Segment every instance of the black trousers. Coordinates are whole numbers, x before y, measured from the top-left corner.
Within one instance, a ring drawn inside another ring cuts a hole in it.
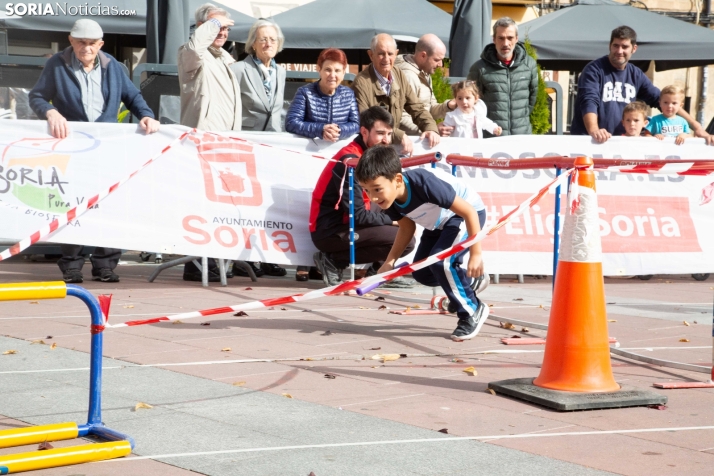
[[[354,232],[359,236],[355,241],[355,264],[361,264],[383,262],[387,257],[395,240],[399,227],[391,225],[383,225],[370,227],[358,228]],[[326,238],[318,240],[313,240],[314,245],[322,252],[328,254],[332,261],[340,268],[345,268],[349,266],[350,259],[349,242],[349,231],[332,235]],[[413,237],[402,256],[411,253],[415,245]]]
[[[90,259],[92,266],[92,276],[99,275],[99,270],[104,268],[115,269],[121,256],[121,250],[112,248],[96,247]],[[80,245],[75,245],[63,244],[61,246],[62,256],[57,264],[62,272],[72,269],[81,270],[84,264],[85,260],[82,254],[84,246]]]

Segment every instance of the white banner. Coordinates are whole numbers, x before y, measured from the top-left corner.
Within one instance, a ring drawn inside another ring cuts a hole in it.
[[[48,241],[289,264],[310,264],[315,249],[310,240],[308,221],[311,192],[327,160],[348,142],[332,144],[285,134],[235,133],[236,140],[198,132],[172,148],[95,207],[52,236]],[[63,141],[48,137],[44,121],[4,121],[0,136],[0,242],[11,244],[30,235],[54,217],[110,186],[157,154],[187,129],[177,126],[163,126],[160,132],[147,137],[133,125],[72,123],[72,135]],[[645,175],[598,172],[598,194],[605,274],[701,273],[714,272],[714,203],[698,206],[701,189],[714,181],[714,176]],[[701,139],[688,139],[682,147],[669,140],[614,137],[605,144],[593,144],[589,137],[512,136],[483,140],[445,139],[435,148],[444,154],[456,153],[494,158],[521,158],[557,155],[636,159],[661,158],[714,159],[714,147],[705,146]],[[551,274],[552,266],[554,195],[549,196],[525,215],[483,241],[488,273]],[[493,170],[459,167],[458,175],[465,177],[484,198],[490,219],[497,219],[545,184],[554,170]],[[414,154],[426,152],[418,144]]]

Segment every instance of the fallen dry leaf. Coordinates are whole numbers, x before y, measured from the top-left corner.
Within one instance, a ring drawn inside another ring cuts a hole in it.
[[[30,302],[28,303],[30,304],[39,304],[39,301],[32,301]]]
[[[209,322],[204,322],[199,324],[202,326],[209,326],[212,324]]]
[[[367,293],[362,296],[365,297],[369,298],[374,297],[374,295],[369,293]]]
[[[224,347],[226,348],[222,348],[221,351],[224,352],[230,352],[231,350],[231,348],[229,347]]]
[[[370,309],[370,308],[362,306],[359,306],[359,309],[364,309],[362,310]]]
[[[521,330],[521,332],[525,333],[529,333],[530,332],[528,328],[527,327],[523,327]]]
[[[287,398],[291,399],[293,398],[291,394],[287,393],[282,393],[282,396]]]
[[[305,309],[300,312],[312,312],[312,310],[310,309]]]
[[[57,346],[57,344],[56,343],[52,343],[50,347],[51,350],[54,350]]]
[[[395,361],[399,359],[401,357],[400,354],[376,354],[371,357],[372,360],[380,360],[383,362],[391,361]]]
[[[134,308],[134,305],[127,305],[123,306],[123,308],[127,308],[131,309],[129,308]]]
[[[673,282],[671,281],[666,281],[664,282],[670,284]]]
[[[448,430],[447,428],[443,428],[439,430],[438,431],[438,432],[446,434],[448,434]]]
[[[333,334],[330,330],[326,330],[325,332],[320,335],[324,336],[328,336]]]
[[[488,307],[492,307],[495,305],[493,304],[488,304]]]
[[[38,451],[48,450],[53,448],[55,447],[48,442],[46,441],[39,444],[37,450],[38,448]]]
[[[695,324],[699,324],[698,323],[696,320],[692,322]]]
[[[504,323],[499,323],[499,324],[501,328],[510,329],[514,329],[515,327],[512,323],[508,322]]]
[[[142,402],[140,402],[136,404],[134,408],[134,411],[138,411],[140,409],[152,409],[153,407],[152,405]]]
[[[331,374],[327,373],[329,374],[324,374],[324,378],[331,379],[336,379],[336,375],[332,374]]]
[[[45,342],[42,340],[33,340],[31,343],[31,345],[36,344],[40,344],[45,345]]]
[[[378,310],[386,310],[390,308],[385,305],[380,305],[382,306],[379,306]]]
[[[237,381],[239,382],[235,382],[231,385],[236,386],[243,386],[247,383],[244,381]]]
[[[372,347],[374,348],[370,348],[369,350],[381,350],[381,347]]]
[[[608,319],[607,323],[608,322],[617,322],[617,320],[613,319]]]
[[[285,308],[281,308],[282,311],[287,311],[287,309]]]
[[[463,372],[470,376],[476,376],[477,374],[477,372],[475,368],[473,367],[468,367],[464,369],[463,368]]]
[[[411,307],[406,307],[404,312],[409,312],[411,309]]]
[[[490,388],[486,390],[491,394],[495,396],[496,394],[496,393],[493,389]]]
[[[52,335],[48,335],[47,337],[46,335],[46,339],[51,339],[54,337]]]
[[[240,311],[236,313],[233,315],[236,317],[248,316],[248,314],[247,313],[243,311]]]
[[[684,323],[683,324],[686,326],[690,326],[690,325],[686,320],[682,322]]]
[[[376,298],[375,297],[375,301],[385,301],[385,298],[381,296],[380,296]]]
[[[182,324],[184,323],[180,320],[174,320],[176,321],[172,321],[172,325]]]
[[[3,352],[3,355],[6,355],[17,354],[17,350],[8,350]]]
[[[418,309],[422,307],[419,305],[414,305],[413,307],[414,309]]]
[[[690,342],[690,340],[686,338],[683,338],[679,339],[679,342]]]
[[[514,298],[513,301],[523,301],[523,298]]]

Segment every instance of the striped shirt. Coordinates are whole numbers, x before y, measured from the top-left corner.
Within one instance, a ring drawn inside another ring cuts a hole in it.
[[[390,73],[389,78],[387,78],[383,77],[376,69],[373,64],[372,66],[377,76],[377,79],[382,89],[388,97],[390,95],[392,79]]]
[[[98,55],[95,59],[94,67],[88,73],[81,63],[72,52],[71,57],[72,68],[75,76],[80,84],[83,108],[87,116],[88,122],[94,122],[102,115],[104,108],[104,98],[102,90],[102,73]]]

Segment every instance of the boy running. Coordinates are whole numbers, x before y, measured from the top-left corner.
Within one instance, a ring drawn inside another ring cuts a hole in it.
[[[460,180],[438,169],[412,169],[403,172],[398,154],[392,147],[382,146],[368,149],[361,158],[355,171],[356,178],[371,201],[384,210],[399,226],[393,246],[379,273],[391,270],[414,235],[418,223],[424,229],[414,260],[418,261],[448,248],[470,236],[477,234],[485,222],[486,214],[485,207],[479,195],[471,190]],[[457,342],[473,338],[487,319],[489,308],[475,295],[487,287],[489,280],[484,273],[480,242],[470,247],[470,257],[465,270],[461,265],[467,249],[431,266],[413,272],[415,281],[427,286],[440,285],[449,298],[451,311],[456,312],[459,319],[458,325],[450,337]]]

